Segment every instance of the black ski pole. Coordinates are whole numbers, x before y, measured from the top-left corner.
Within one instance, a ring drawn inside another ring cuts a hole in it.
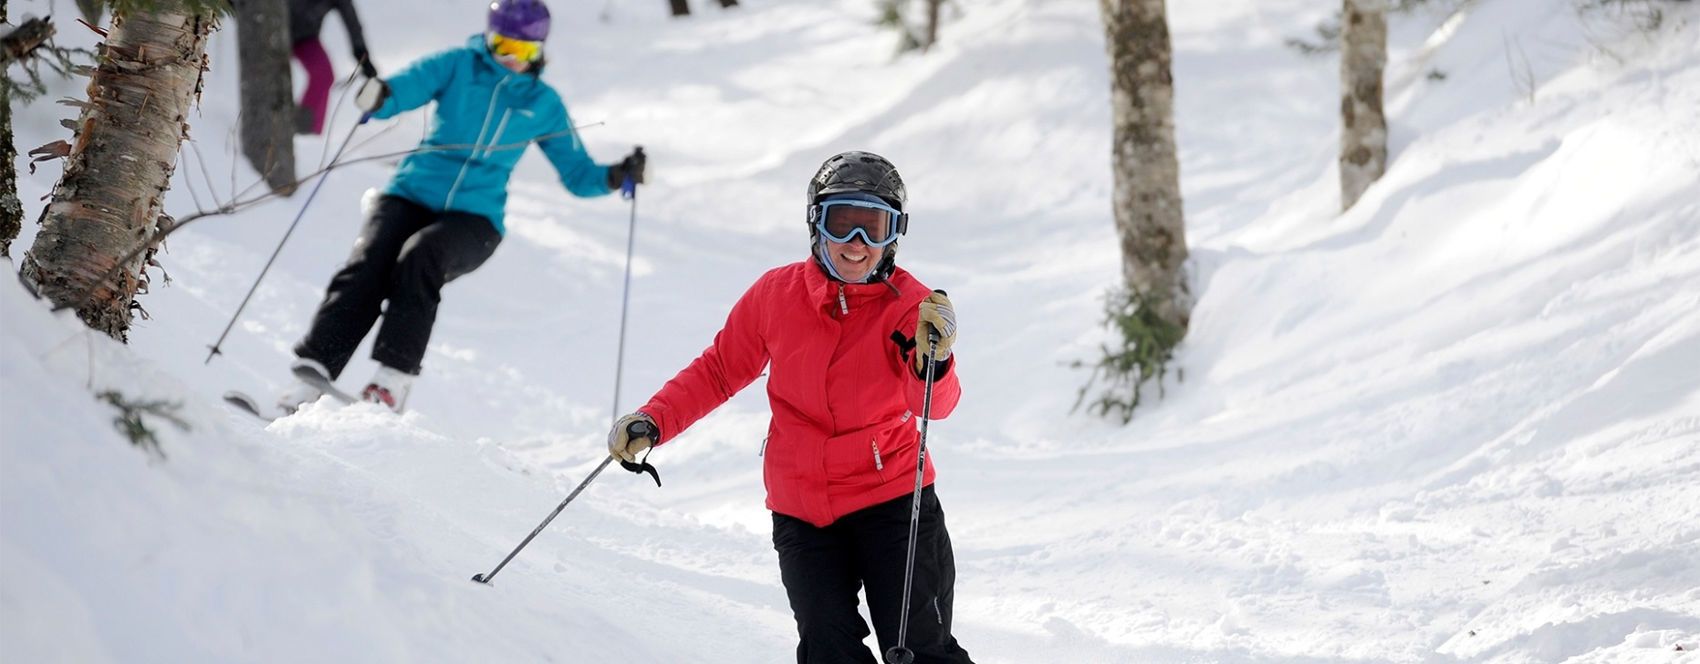
[[[622,196],[632,201],[628,232],[628,249],[622,298],[621,318],[612,417],[620,418],[619,403],[623,372],[623,360],[629,304],[631,265],[635,248],[636,186],[629,174],[621,186]],[[598,476],[607,468],[614,458],[611,454],[601,462],[544,520],[488,574],[474,574],[471,580],[488,585],[500,570],[524,548]],[[628,435],[632,437],[647,437],[653,440],[659,435],[648,422],[635,421],[627,425]],[[661,483],[656,468],[647,462],[647,456],[639,463],[621,461],[622,467],[635,473],[649,473],[660,487]],[[636,152],[642,154],[642,147],[637,147]]]
[[[203,364],[207,364],[216,356],[222,354],[221,347],[230,332],[290,237],[303,218],[323,184],[328,178],[329,170],[321,175],[273,252],[218,339],[210,347],[210,352]],[[334,166],[338,161],[359,127],[371,117],[369,113],[363,115],[359,122],[353,125],[339,146],[330,163]]]
[[[488,585],[500,570],[524,548],[596,478],[615,458],[611,455],[606,458],[517,546],[488,574],[473,574],[472,581]],[[648,423],[640,420],[632,422],[627,428],[629,434],[635,437],[652,437],[656,435]]]
[[[897,644],[883,653],[887,664],[913,664],[915,655],[906,645],[918,529],[918,524],[923,487],[926,452],[926,440],[929,423],[936,366],[933,359],[939,336],[938,332],[929,326],[928,334],[929,348],[926,365],[923,410],[920,428],[917,467],[909,528],[906,566],[900,615],[901,619]]]
[[[635,228],[637,204],[636,184],[631,175],[627,174],[622,184],[621,195],[631,201],[628,231],[628,245],[622,294],[621,321],[618,342],[616,375],[611,416],[616,421],[621,416],[620,401],[622,388],[623,364],[629,306],[629,296],[631,289],[631,272],[635,248]],[[634,473],[649,473],[655,481],[658,487],[661,486],[657,469],[647,462],[647,452],[645,458],[637,463],[621,461],[622,467]],[[642,147],[637,145],[633,153],[641,159],[644,155]]]

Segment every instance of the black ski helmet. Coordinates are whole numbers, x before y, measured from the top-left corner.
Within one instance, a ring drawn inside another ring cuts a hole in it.
[[[863,151],[847,151],[828,158],[810,181],[807,190],[807,221],[810,231],[811,251],[821,266],[829,275],[833,273],[821,249],[815,218],[819,211],[818,204],[828,196],[846,193],[861,193],[876,196],[900,212],[897,231],[899,235],[906,234],[908,215],[905,209],[907,196],[906,188],[895,166],[881,155]],[[868,278],[868,283],[884,281],[893,271],[899,242],[894,242],[885,248],[884,256]]]
[[[880,197],[899,211],[903,211],[906,201],[906,188],[896,168],[885,158],[876,154],[860,151],[850,151],[838,154],[825,161],[809,184],[807,194],[809,206],[819,203],[822,198],[831,194],[855,192],[866,193]]]

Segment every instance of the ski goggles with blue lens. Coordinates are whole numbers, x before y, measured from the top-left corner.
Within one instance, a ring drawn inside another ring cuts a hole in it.
[[[859,195],[854,198],[836,198],[823,201],[810,208],[811,221],[821,236],[836,243],[848,243],[858,235],[868,247],[882,248],[891,244],[906,232],[907,215],[871,195]]]

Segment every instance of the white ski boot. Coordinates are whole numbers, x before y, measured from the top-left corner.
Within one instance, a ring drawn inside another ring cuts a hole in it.
[[[292,414],[305,404],[315,402],[323,395],[323,391],[311,384],[297,378],[292,383],[288,390],[278,397],[276,404],[284,414]],[[314,360],[306,358],[297,358],[291,365],[293,375],[301,367],[308,367],[322,375],[328,375],[328,370],[320,363]]]
[[[361,394],[361,398],[365,401],[380,404],[397,413],[402,413],[415,376],[381,364],[378,370]]]

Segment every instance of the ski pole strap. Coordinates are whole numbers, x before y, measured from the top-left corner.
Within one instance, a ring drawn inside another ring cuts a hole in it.
[[[657,468],[651,464],[647,462],[648,453],[646,453],[644,459],[636,463],[621,460],[620,463],[623,468],[633,473],[641,475],[647,473],[652,476],[658,488],[662,485],[659,477]]]
[[[657,468],[647,461],[648,456],[653,450],[653,445],[639,462],[620,461],[621,466],[626,470],[640,475],[646,473],[652,476],[658,488],[662,485]],[[649,422],[639,419],[627,424],[627,433],[629,438],[649,438],[659,444],[659,432]]]

